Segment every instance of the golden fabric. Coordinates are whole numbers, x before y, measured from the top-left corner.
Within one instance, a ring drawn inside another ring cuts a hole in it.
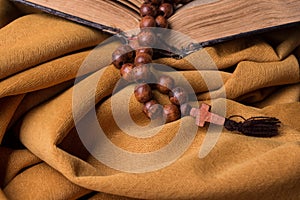
[[[206,135],[207,127],[199,128],[193,142],[180,158],[170,165],[162,169],[144,173],[127,173],[108,167],[89,154],[79,138],[72,118],[74,83],[78,70],[89,54],[95,51],[92,48],[110,36],[96,30],[45,14],[28,14],[24,15],[6,0],[0,0],[0,88],[0,175],[0,199],[75,199],[81,197],[88,199],[265,199],[300,199],[300,76],[298,60],[300,56],[300,26],[231,41],[205,48],[218,67],[219,71],[203,68],[203,74],[207,76],[221,75],[224,85],[213,85],[213,91],[209,91],[204,81],[196,70],[187,61],[168,58],[160,59],[154,62],[169,65],[180,71],[196,92],[198,100],[209,100],[211,96],[217,101],[226,101],[226,116],[238,114],[246,117],[266,115],[276,117],[282,121],[279,137],[261,138],[250,137],[224,130],[212,151],[204,158],[198,158],[199,149]],[[110,140],[116,145],[125,150],[138,153],[155,151],[162,148],[170,142],[182,124],[194,124],[190,116],[165,125],[155,136],[143,139],[129,136],[119,128],[113,118],[111,106],[111,95],[116,84],[120,77],[119,72],[111,64],[110,52],[98,49],[94,65],[88,66],[86,74],[81,74],[82,79],[77,85],[88,91],[91,82],[95,81],[100,73],[104,73],[98,83],[95,95],[98,121]],[[148,124],[148,120],[141,111],[143,107],[132,97],[128,108],[136,124]],[[81,115],[88,115],[91,96],[82,96],[80,100],[82,106],[78,108]],[[122,93],[133,92],[130,85],[115,94],[117,100],[122,103]],[[109,43],[106,48],[113,49],[119,44]],[[223,89],[226,91],[226,99],[218,92]],[[97,63],[108,67],[98,70]],[[165,97],[155,94],[162,101],[166,101]]]

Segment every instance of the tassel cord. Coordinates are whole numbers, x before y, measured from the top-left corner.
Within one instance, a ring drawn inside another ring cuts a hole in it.
[[[243,117],[238,115],[234,115],[227,118],[225,119],[225,123],[224,125],[227,130],[232,131],[237,131],[243,134],[248,136],[263,137],[270,137],[278,135],[278,128],[280,127],[280,123],[281,123],[277,118],[271,117],[257,116],[259,117],[252,117],[248,119],[246,119]],[[232,119],[234,118],[240,118],[244,120],[240,122],[233,121]]]

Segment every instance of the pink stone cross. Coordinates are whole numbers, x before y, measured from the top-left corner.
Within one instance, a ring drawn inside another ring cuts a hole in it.
[[[206,122],[207,122],[219,125],[224,125],[225,121],[225,118],[216,114],[212,113],[209,111],[210,107],[209,105],[202,103],[199,109],[197,108],[192,108],[190,112],[190,115],[196,118],[196,125],[200,127],[204,127],[205,123]]]

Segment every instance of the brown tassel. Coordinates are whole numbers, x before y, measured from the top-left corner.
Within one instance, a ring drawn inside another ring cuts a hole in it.
[[[281,121],[276,118],[272,117],[262,117],[264,116],[258,117],[252,117],[248,119],[246,119],[241,116],[240,116],[235,115],[225,119],[225,121],[224,125],[227,130],[232,131],[237,131],[243,134],[248,136],[263,137],[270,137],[278,135],[278,129],[280,126]],[[241,118],[245,121],[241,122],[237,122],[231,119],[237,117]]]

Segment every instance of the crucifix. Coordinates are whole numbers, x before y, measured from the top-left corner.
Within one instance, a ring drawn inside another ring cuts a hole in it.
[[[190,112],[190,116],[194,117],[196,120],[196,125],[200,127],[204,127],[206,121],[207,122],[212,123],[217,125],[221,125],[223,126],[225,122],[225,118],[216,114],[210,112],[210,106],[204,103],[202,103],[200,107],[201,108],[192,108]]]

